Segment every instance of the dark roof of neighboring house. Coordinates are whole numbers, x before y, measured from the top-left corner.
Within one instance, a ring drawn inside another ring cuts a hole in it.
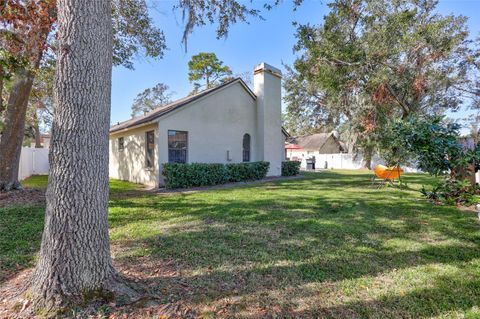
[[[325,143],[329,137],[330,137],[331,133],[317,133],[315,134],[302,136],[292,137],[289,141],[290,143],[295,144],[299,146],[304,149],[313,150],[317,150],[321,148]]]
[[[317,133],[315,134],[293,137],[288,140],[289,143],[297,145],[302,148],[308,150],[320,150],[325,144],[328,141],[329,137],[333,137],[333,138],[339,145],[343,149],[345,149],[341,141],[337,139],[333,133]]]
[[[215,92],[231,84],[238,82],[245,88],[252,97],[256,99],[256,96],[241,78],[237,78],[230,81],[224,83],[213,88],[208,89],[193,95],[180,99],[168,104],[155,109],[145,114],[119,123],[110,127],[110,133],[112,133],[135,126],[146,123],[158,118],[171,112],[181,107],[199,99],[207,95]]]

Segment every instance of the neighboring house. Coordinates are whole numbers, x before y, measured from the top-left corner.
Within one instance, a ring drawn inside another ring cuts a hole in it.
[[[477,138],[475,138],[471,136],[463,136],[458,139],[458,140],[460,144],[462,147],[463,151],[473,150],[476,149],[478,142],[477,143]],[[470,166],[471,174],[466,174],[469,179],[472,183],[476,183],[479,184],[480,182],[480,173],[479,166],[477,165],[472,165]]]
[[[323,168],[323,163],[318,163],[318,159],[324,157],[320,155],[346,153],[347,149],[344,142],[340,141],[337,132],[334,131],[330,133],[318,133],[309,135],[287,138],[287,142],[285,144],[285,148],[286,158],[289,160],[302,162],[301,167],[306,169],[307,165],[307,159],[315,159],[317,168]]]
[[[41,134],[40,137],[40,145],[44,148],[49,148],[51,139],[51,135],[49,134]],[[30,146],[33,147],[37,146],[36,145],[35,138],[32,138],[30,142]]]
[[[235,79],[218,86],[179,100],[138,117],[113,125],[110,130],[110,162],[109,169],[110,177],[144,184],[155,187],[164,185],[161,172],[163,163],[231,163],[248,162],[264,160],[270,162],[269,176],[281,176],[281,163],[284,159],[284,141],[288,134],[281,128],[281,71],[267,64],[263,63],[254,68],[254,88],[253,92],[241,79]]]

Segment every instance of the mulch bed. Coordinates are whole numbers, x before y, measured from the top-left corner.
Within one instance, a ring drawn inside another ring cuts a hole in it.
[[[0,207],[6,207],[14,205],[43,205],[45,202],[45,190],[41,189],[19,189],[21,190],[16,190],[8,192],[0,192]]]
[[[198,310],[192,302],[193,288],[180,277],[178,267],[173,260],[155,260],[144,257],[134,261],[126,262],[114,261],[115,267],[127,280],[139,284],[147,290],[156,290],[155,298],[148,297],[140,302],[127,305],[117,305],[113,302],[105,304],[101,302],[95,301],[84,307],[77,309],[75,316],[71,316],[71,313],[65,315],[66,318],[107,318],[98,308],[102,307],[108,309],[108,318],[122,319],[131,318],[151,318],[174,319],[180,318],[191,319],[198,318]],[[13,318],[23,319],[30,318],[44,318],[31,313],[30,303],[23,299],[19,292],[23,291],[34,269],[26,269],[12,277],[6,282],[0,285],[0,319]]]

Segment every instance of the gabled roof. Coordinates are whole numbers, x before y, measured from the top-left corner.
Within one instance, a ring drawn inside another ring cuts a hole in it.
[[[241,78],[237,78],[212,88],[208,89],[193,95],[180,99],[168,104],[155,109],[145,114],[114,125],[110,129],[110,133],[112,133],[142,124],[150,122],[179,108],[197,100],[208,95],[218,91],[237,82],[241,84],[245,89],[252,97],[252,98],[256,99],[256,96]]]
[[[295,144],[306,150],[318,150],[325,144],[328,139],[332,134],[330,133],[316,133],[316,134],[294,137],[293,137],[287,141],[291,143]]]
[[[330,132],[331,133],[319,133],[308,135],[293,137],[287,139],[287,143],[294,144],[306,150],[320,150],[327,142],[330,137],[337,143],[343,151],[347,151],[346,145],[336,137],[334,133]]]

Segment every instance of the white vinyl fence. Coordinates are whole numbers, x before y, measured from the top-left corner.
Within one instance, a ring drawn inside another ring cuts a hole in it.
[[[362,154],[336,153],[337,154],[323,154],[315,153],[315,169],[358,169],[362,168],[363,156]],[[372,168],[379,164],[385,164],[383,160],[377,155],[374,155],[372,159]],[[402,169],[407,172],[418,172],[418,169],[411,167],[407,167],[402,164]],[[307,166],[306,159],[310,155],[306,155],[302,160],[301,168],[306,170]]]
[[[336,154],[322,154],[316,155],[316,168],[341,169],[358,169],[362,168],[363,158],[363,154],[357,154],[340,153]],[[374,167],[379,164],[385,164],[379,156],[374,155],[371,162],[371,166]]]
[[[315,156],[316,160],[316,168],[323,169],[357,169],[361,168],[362,164],[362,156],[356,156],[352,154],[344,154],[340,153],[338,154],[319,154]]]
[[[32,175],[37,175],[48,174],[49,165],[48,158],[49,148],[40,148],[22,147],[20,159],[19,172],[18,177],[20,181]]]

